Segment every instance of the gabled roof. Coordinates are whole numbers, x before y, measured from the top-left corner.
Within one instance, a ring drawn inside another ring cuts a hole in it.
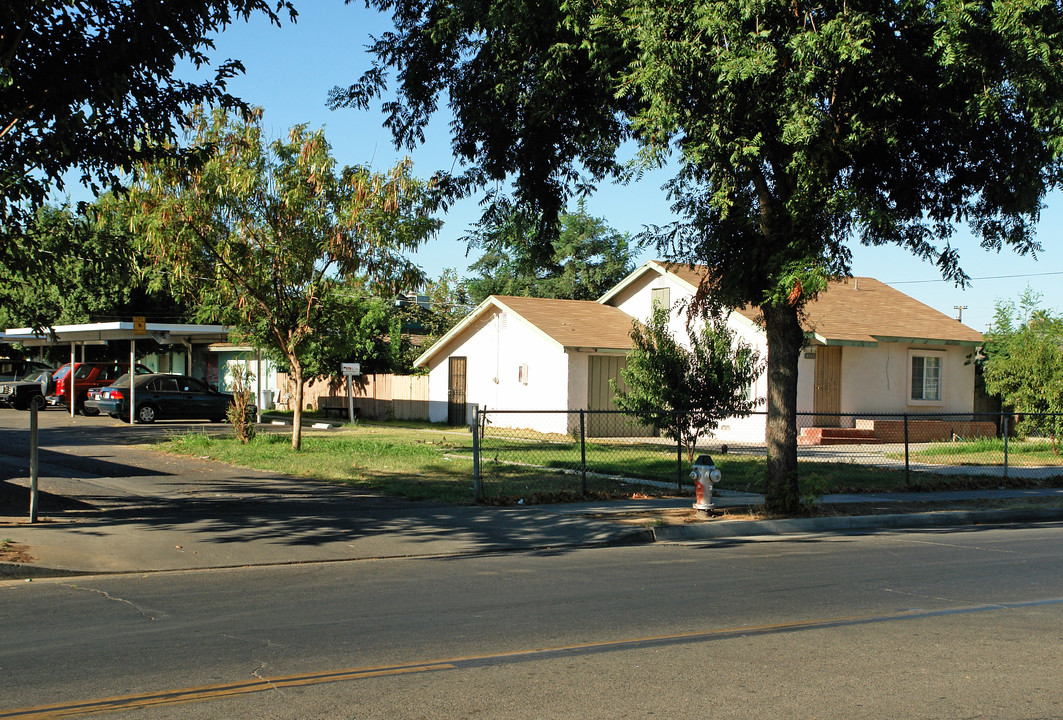
[[[427,363],[451,342],[479,319],[493,312],[506,312],[564,350],[609,351],[625,352],[631,348],[630,333],[634,319],[617,308],[592,301],[565,300],[492,295],[485,300],[464,319],[436,342],[414,361],[414,366],[418,367]]]
[[[831,345],[874,345],[880,342],[904,342],[917,344],[980,345],[983,341],[981,333],[897,290],[871,277],[852,277],[831,281],[826,290],[806,306],[802,324],[807,332],[821,343]],[[696,291],[701,280],[708,271],[707,267],[651,261],[633,272],[598,301],[604,303],[648,273],[667,275],[692,292]],[[755,322],[760,314],[756,307],[737,309],[739,314]]]

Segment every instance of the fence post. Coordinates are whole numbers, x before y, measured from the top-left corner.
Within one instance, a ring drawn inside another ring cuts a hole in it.
[[[905,457],[905,483],[906,487],[910,487],[910,468],[909,445],[909,429],[908,414],[904,412],[903,417],[904,447]]]
[[[473,415],[474,422],[470,429],[472,434],[473,463],[474,481],[474,502],[481,502],[483,495],[480,462],[480,414],[482,411],[476,410]]]
[[[1003,477],[1006,481],[1008,477],[1009,445],[1009,430],[1008,421],[1009,417],[1002,412],[1002,427],[1004,435],[1004,456]]]
[[[676,422],[677,434],[677,492],[682,492],[682,482],[683,472],[682,463],[683,449],[681,423],[681,418],[677,418],[680,422]]]
[[[581,456],[581,494],[586,496],[587,492],[586,452],[585,416],[585,412],[582,408],[579,413],[580,436]]]

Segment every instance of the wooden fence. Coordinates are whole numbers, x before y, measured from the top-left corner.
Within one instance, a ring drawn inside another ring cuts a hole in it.
[[[428,375],[402,376],[386,374],[361,376],[354,385],[354,404],[360,417],[377,419],[428,420]],[[325,397],[347,398],[345,378],[318,379],[304,387],[303,406],[308,409],[320,409],[320,398]],[[281,398],[294,397],[292,386],[287,375],[277,374]]]

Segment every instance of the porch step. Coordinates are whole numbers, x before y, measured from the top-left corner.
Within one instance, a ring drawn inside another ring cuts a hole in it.
[[[852,444],[873,444],[882,442],[875,435],[874,429],[850,428],[818,427],[806,427],[801,429],[798,439],[798,445],[810,446]]]

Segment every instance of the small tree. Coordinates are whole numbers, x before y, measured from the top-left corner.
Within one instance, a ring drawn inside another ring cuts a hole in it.
[[[226,418],[233,428],[235,436],[242,444],[246,444],[255,438],[257,427],[254,422],[254,413],[252,412],[254,393],[252,389],[253,373],[242,365],[237,369],[233,369],[229,380],[234,401],[227,407]]]
[[[997,302],[993,324],[986,336],[984,374],[987,391],[1000,396],[1005,405],[1020,413],[1027,413],[1020,421],[1017,429],[1024,434],[1037,430],[1050,433],[1055,454],[1059,454],[1058,439],[1063,427],[1059,413],[1063,413],[1063,317],[1040,307],[1041,295],[1028,289],[1021,295],[1017,306],[1014,301]],[[1028,413],[1049,413],[1049,418],[1031,417]]]
[[[625,392],[618,389],[615,382],[611,381],[616,403],[621,409],[636,414],[639,423],[661,427],[669,437],[686,446],[688,461],[693,461],[697,441],[700,436],[713,433],[723,418],[748,415],[763,399],[752,397],[749,388],[763,370],[758,351],[736,338],[721,318],[710,317],[698,332],[689,330],[690,350],[678,343],[668,328],[668,309],[657,306],[647,327],[635,323],[631,335],[634,344],[621,375],[629,389]]]

